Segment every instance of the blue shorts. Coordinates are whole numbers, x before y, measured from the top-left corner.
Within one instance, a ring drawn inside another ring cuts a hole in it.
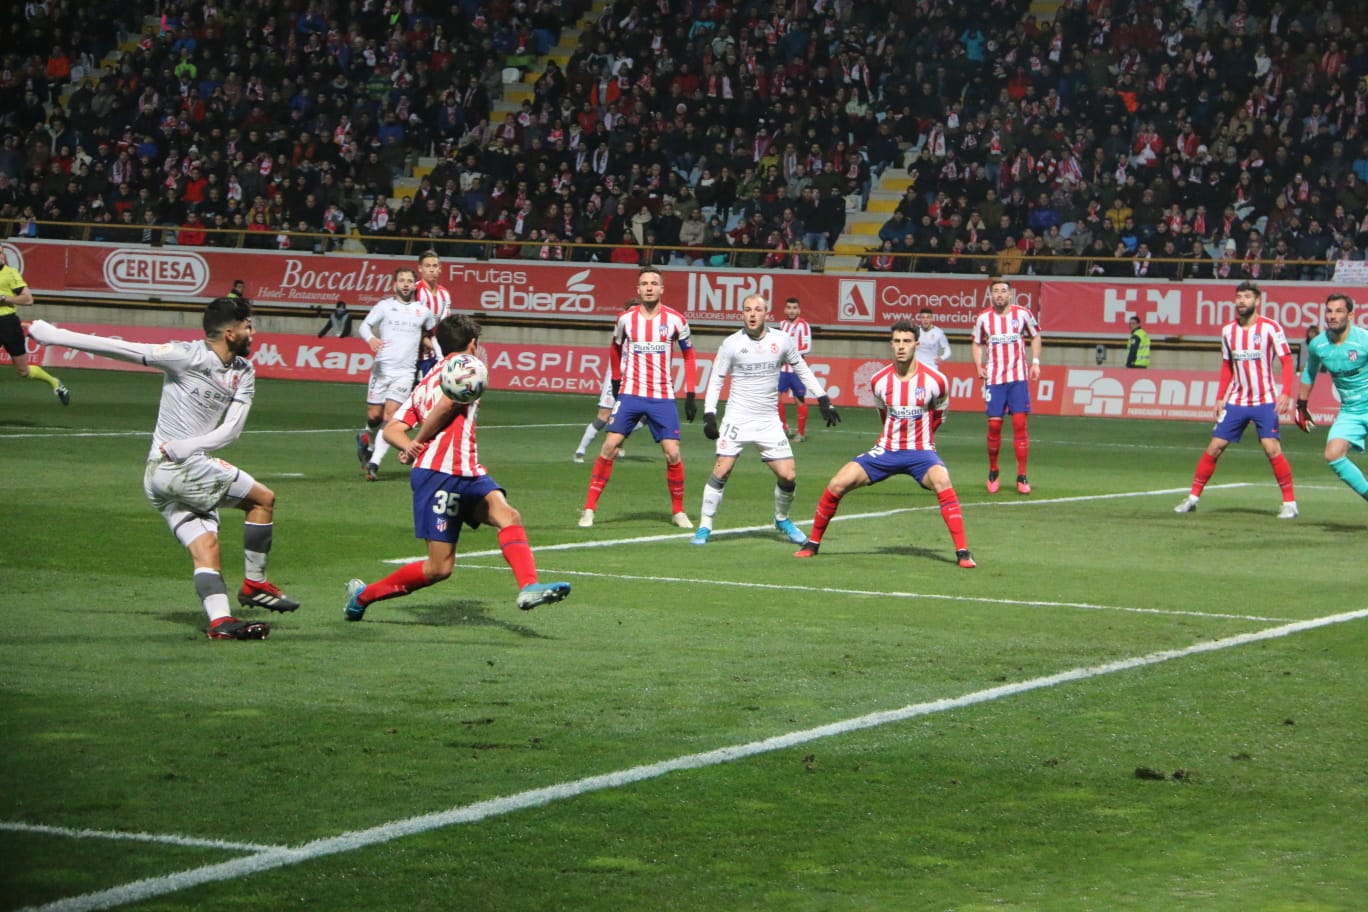
[[[474,514],[487,495],[493,492],[504,490],[489,476],[456,476],[428,469],[416,468],[411,471],[410,482],[413,493],[413,506],[415,538],[456,544],[458,542],[462,523],[474,529],[480,525]]]
[[[417,365],[417,378],[420,382],[437,364],[439,359],[431,356],[426,358],[420,358]]]
[[[778,391],[781,396],[786,392],[792,393],[795,398],[802,399],[806,397],[806,389],[799,376],[796,372],[790,371],[788,372],[781,372],[779,376]]]
[[[1348,441],[1355,452],[1363,452],[1365,448],[1365,440],[1368,436],[1368,416],[1351,414],[1342,408],[1329,430],[1327,439],[1342,439]]]
[[[1030,414],[1031,406],[1028,382],[1023,380],[999,384],[992,384],[987,386],[988,395],[986,409],[986,415],[991,418],[1000,418],[1007,412],[1014,414]]]
[[[1276,406],[1273,402],[1256,406],[1225,406],[1212,432],[1213,437],[1233,442],[1239,442],[1247,425],[1251,422],[1255,424],[1259,439],[1280,439]]]
[[[937,466],[944,466],[944,462],[935,450],[907,450],[889,451],[877,446],[851,460],[861,465],[873,485],[893,475],[900,474],[909,475],[920,484],[931,469]]]
[[[645,419],[656,442],[668,439],[678,440],[680,436],[678,408],[674,399],[649,398],[624,394],[619,397],[613,409],[607,428],[609,432],[629,436],[640,419]]]

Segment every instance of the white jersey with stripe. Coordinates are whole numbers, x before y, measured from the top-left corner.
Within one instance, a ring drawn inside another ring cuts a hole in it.
[[[473,477],[486,475],[488,471],[479,463],[476,436],[476,420],[478,402],[467,405],[455,405],[455,413],[450,422],[429,444],[415,463],[415,467],[442,472],[449,475]],[[408,399],[395,414],[395,418],[409,427],[418,427],[437,404],[445,398],[440,386],[441,370],[433,369],[415,386]]]
[[[1001,315],[993,307],[981,313],[976,320],[973,339],[978,344],[986,347],[985,364],[987,371],[986,382],[991,385],[1027,380],[1029,361],[1026,343],[1039,334],[1038,324],[1029,309],[1016,305],[1009,305]]]
[[[888,451],[913,450],[935,450],[932,416],[934,412],[942,412],[947,408],[949,383],[944,373],[915,361],[913,369],[906,378],[899,377],[895,365],[891,364],[879,371],[871,380],[870,388],[879,408],[884,414],[884,429],[877,445]]]
[[[685,316],[661,304],[654,315],[648,315],[641,306],[631,307],[619,316],[614,329],[613,349],[620,354],[622,371],[621,394],[646,398],[665,399],[674,398],[672,371],[673,346],[677,343],[683,352],[691,347],[691,331]]]
[[[1290,348],[1282,326],[1269,318],[1258,316],[1245,328],[1236,321],[1228,324],[1222,328],[1222,355],[1232,369],[1232,382],[1227,394],[1226,403],[1239,406],[1255,406],[1274,402],[1278,399],[1273,368],[1274,361],[1290,355]]]
[[[704,412],[715,414],[723,385],[727,377],[731,378],[726,414],[729,421],[741,420],[747,417],[775,417],[778,399],[778,377],[782,365],[796,372],[811,396],[819,398],[826,394],[823,386],[798,352],[793,337],[781,329],[768,327],[759,339],[752,338],[743,329],[726,337],[716,354],[706,393]]]

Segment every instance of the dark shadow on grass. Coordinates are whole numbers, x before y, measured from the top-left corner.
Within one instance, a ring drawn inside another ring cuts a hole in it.
[[[536,639],[551,639],[538,631],[523,624],[513,622],[492,613],[488,602],[472,600],[459,600],[439,605],[405,606],[396,603],[395,608],[401,608],[413,619],[407,620],[386,617],[378,622],[385,623],[441,627],[490,627],[504,630],[522,637]],[[511,607],[495,609],[502,614],[510,609],[520,615],[528,614]],[[384,608],[383,601],[374,607]],[[367,622],[371,621],[368,613]]]
[[[881,554],[902,557],[914,557],[937,562],[955,564],[957,560],[952,553],[947,556],[945,550],[924,548],[911,546],[883,546],[866,553]]]

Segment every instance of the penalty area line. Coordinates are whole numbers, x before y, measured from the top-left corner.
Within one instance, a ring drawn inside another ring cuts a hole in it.
[[[89,829],[83,829],[0,821],[0,831],[41,834],[72,838],[143,842],[254,853],[273,851],[280,847],[268,845],[191,837],[174,834],[157,834],[142,832],[135,833]]]
[[[1368,608],[1297,622],[1174,649],[1069,670],[950,697],[872,713],[767,738],[547,786],[308,842],[293,848],[272,848],[246,857],[131,882],[110,889],[75,896],[27,909],[22,912],[84,912],[111,908],[210,883],[221,882],[381,844],[459,824],[473,823],[607,789],[619,788],[677,772],[712,767],[821,740],[1059,686],[1279,638],[1368,617]]]

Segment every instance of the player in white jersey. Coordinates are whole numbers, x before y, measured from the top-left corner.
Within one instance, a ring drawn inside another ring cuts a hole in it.
[[[42,320],[30,324],[30,335],[44,345],[57,345],[158,368],[165,374],[156,424],[144,476],[144,493],[192,557],[194,586],[209,619],[209,639],[265,639],[271,627],[262,621],[242,621],[232,616],[221,568],[218,509],[227,506],[246,511],[243,534],[245,579],[237,597],[239,604],[287,613],[300,607],[266,579],[266,571],[272,540],[275,493],[238,468],[209,454],[236,441],[245,425],[255,394],[255,370],[248,357],[254,332],[249,301],[221,297],[208,304],[203,317],[204,341],[141,344],[60,329]]]
[[[987,491],[996,494],[999,490],[999,458],[1004,414],[1011,412],[1014,451],[1017,465],[1016,488],[1021,495],[1032,492],[1026,475],[1029,450],[1028,416],[1032,408],[1028,383],[1039,381],[1041,341],[1038,325],[1030,310],[1015,304],[1012,286],[1006,279],[995,277],[990,282],[989,292],[991,307],[977,316],[972,341],[972,351],[978,375],[983,381],[988,421],[987,448],[989,465]],[[1031,351],[1029,367],[1026,358],[1027,342]]]
[[[451,577],[462,524],[474,529],[485,523],[496,529],[502,554],[518,583],[517,607],[526,610],[565,599],[572,589],[568,583],[539,583],[534,558],[519,512],[507,502],[505,492],[479,462],[476,438],[476,419],[479,403],[457,404],[442,393],[440,371],[431,371],[419,382],[392,421],[385,426],[384,436],[400,453],[400,460],[414,465],[411,474],[415,536],[427,542],[427,558],[407,564],[368,586],[358,578],[347,583],[344,616],[349,622],[362,620],[370,603],[406,595]],[[464,353],[478,356],[479,325],[470,315],[449,315],[437,327],[438,344],[448,357]],[[416,426],[420,432],[411,440],[407,433]]]
[[[825,531],[838,510],[841,499],[850,491],[880,482],[893,475],[910,475],[917,483],[936,494],[944,522],[952,538],[958,566],[967,569],[977,566],[966,543],[961,507],[947,469],[935,449],[934,433],[944,420],[948,403],[949,384],[945,375],[916,359],[919,329],[909,320],[900,320],[892,325],[890,334],[893,362],[875,374],[869,385],[883,421],[883,431],[876,446],[845,464],[829,481],[816,508],[811,533],[794,557],[809,558],[817,556]]]
[[[451,312],[451,293],[438,282],[441,276],[441,261],[439,256],[434,250],[428,249],[419,256],[419,280],[416,293],[418,301],[431,312],[438,323]],[[417,368],[417,378],[420,379],[427,374],[442,356],[430,332],[422,340]]]
[[[781,366],[788,366],[815,398],[828,427],[836,425],[840,420],[823,387],[799,353],[791,334],[766,325],[769,304],[760,294],[747,295],[742,304],[743,328],[725,339],[717,352],[705,397],[704,412],[704,433],[708,439],[717,441],[715,466],[704,490],[699,526],[691,541],[696,545],[707,544],[729,475],[746,444],[755,444],[761,459],[775,473],[774,510],[775,527],[799,545],[807,539],[788,517],[796,489],[796,474],[792,448],[774,408],[779,396],[778,380]],[[717,408],[723,385],[729,375],[731,379],[725,417],[719,428]]]
[[[679,423],[672,376],[672,348],[677,343],[684,357],[685,416],[691,423],[696,416],[696,361],[689,324],[682,314],[662,304],[663,278],[659,270],[649,267],[639,270],[637,288],[638,304],[620,315],[615,326],[610,355],[616,401],[607,434],[593,468],[584,506],[578,524],[582,528],[593,527],[598,499],[611,476],[617,450],[643,417],[666,457],[667,484],[672,506],[671,522],[679,528],[693,528],[684,508],[684,467],[679,446]]]
[[[778,381],[778,394],[777,409],[782,431],[786,436],[799,442],[805,442],[808,410],[805,398],[810,394],[795,372],[786,364],[782,366]],[[793,338],[797,352],[805,361],[811,350],[811,328],[809,322],[801,316],[801,304],[797,297],[788,297],[785,303],[784,311],[785,317],[778,328]],[[796,416],[797,432],[796,436],[788,429],[784,400],[784,393],[790,394],[796,403]]]
[[[952,353],[948,338],[943,330],[934,324],[934,312],[929,308],[922,308],[917,315],[917,321],[919,328],[919,337],[917,351],[917,357],[920,362],[932,368],[939,370],[941,362],[950,359]]]
[[[394,272],[394,294],[377,302],[360,326],[360,335],[375,355],[367,391],[367,429],[357,434],[358,456],[363,465],[367,481],[377,481],[379,466],[390,445],[377,433],[407,398],[414,385],[414,367],[424,335],[438,324],[432,312],[415,298],[417,273],[412,267],[401,267]]]
[[[1236,287],[1235,302],[1237,319],[1222,328],[1222,363],[1217,393],[1216,422],[1210,442],[1198,462],[1189,495],[1173,509],[1180,514],[1193,512],[1206,485],[1214,473],[1217,462],[1229,443],[1240,440],[1247,425],[1253,423],[1283,497],[1278,519],[1290,519],[1298,516],[1292,471],[1281,447],[1278,414],[1288,413],[1292,405],[1296,379],[1294,362],[1283,328],[1276,322],[1261,315],[1262,291],[1254,282],[1245,281]],[[1275,386],[1273,367],[1275,358],[1281,362],[1281,391]]]

